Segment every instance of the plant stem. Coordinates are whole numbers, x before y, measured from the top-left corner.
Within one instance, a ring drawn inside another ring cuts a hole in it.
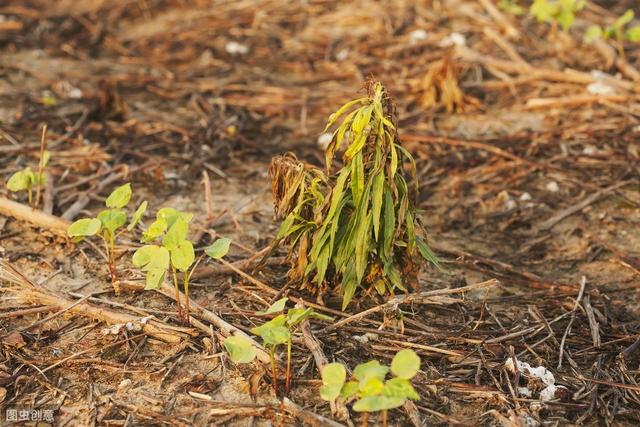
[[[178,282],[176,269],[172,265],[172,269],[174,286],[176,293],[177,315],[179,320],[182,321],[182,314],[180,298],[180,294]]]
[[[291,359],[292,341],[293,340],[289,339],[287,345],[287,365],[286,369],[285,390],[285,396],[288,396],[290,388],[291,372]]]
[[[368,412],[363,412],[362,417],[362,427],[367,427],[368,423]]]
[[[383,427],[387,427],[388,419],[388,410],[386,409],[384,409],[382,413],[382,425]]]
[[[115,238],[110,232],[109,237],[109,245],[110,249],[108,253],[109,255],[109,260],[110,270],[112,285],[116,294],[119,295],[120,291],[117,274],[116,262],[115,251]]]
[[[273,384],[274,392],[277,398],[277,376],[275,360],[275,346],[271,346],[269,349],[269,353],[271,366],[272,370]]]
[[[40,158],[38,170],[38,182],[34,207],[35,205],[36,209],[39,205],[39,203],[41,196],[42,184],[44,165],[44,154],[46,146],[46,139],[47,125],[45,124],[42,129],[42,132],[40,148]]]
[[[189,271],[184,272],[184,285],[185,301],[186,321],[189,326],[190,323],[190,309],[189,288]]]
[[[32,193],[32,187],[30,184],[28,187],[28,202],[29,206],[33,207],[32,204],[32,198],[33,200]]]

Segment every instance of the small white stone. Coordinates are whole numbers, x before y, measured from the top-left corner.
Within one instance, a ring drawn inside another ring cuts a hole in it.
[[[349,55],[349,50],[345,48],[346,49],[342,49],[336,53],[336,59],[339,61],[343,61],[347,59]]]
[[[532,200],[532,196],[527,192],[525,192],[520,196],[520,200],[523,201],[528,201]]]
[[[547,183],[546,188],[549,191],[555,193],[559,191],[560,189],[558,184],[554,181],[549,181],[551,182]]]
[[[583,150],[583,154],[588,155],[593,155],[596,153],[596,149],[595,147],[591,145],[586,145]]]
[[[512,210],[516,208],[517,207],[517,203],[512,199],[508,199],[505,204],[505,208],[508,210]]]
[[[323,150],[325,150],[333,139],[333,134],[331,133],[323,133],[318,137],[317,142],[318,146]]]
[[[417,42],[426,40],[428,37],[428,33],[423,29],[417,29],[409,33],[409,37],[410,43],[417,43]]]
[[[457,32],[453,32],[440,41],[438,44],[440,47],[444,47],[455,46],[462,47],[466,46],[466,37],[462,34]]]
[[[248,53],[249,51],[249,47],[243,44],[239,43],[235,41],[231,41],[226,44],[225,48],[226,52],[232,55],[244,55]]]
[[[614,95],[616,92],[614,88],[606,83],[602,81],[597,81],[590,84],[586,88],[588,93],[594,95]]]
[[[73,87],[68,92],[67,96],[71,99],[82,99],[83,95],[83,93],[79,88]]]

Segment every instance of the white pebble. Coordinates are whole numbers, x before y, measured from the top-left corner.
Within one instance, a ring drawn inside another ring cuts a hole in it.
[[[527,192],[525,192],[520,196],[520,200],[523,201],[528,201],[532,200],[532,196]]]
[[[235,41],[231,41],[226,44],[225,48],[226,52],[232,55],[244,55],[248,53],[249,51],[249,47],[243,44],[239,43]]]
[[[409,37],[410,43],[417,43],[417,42],[426,40],[428,37],[428,33],[423,29],[418,29],[409,33]]]
[[[547,183],[546,188],[549,191],[555,193],[559,191],[560,189],[558,184],[554,181],[549,181],[551,182]]]

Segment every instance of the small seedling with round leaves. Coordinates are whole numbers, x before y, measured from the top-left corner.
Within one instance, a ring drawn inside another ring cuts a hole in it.
[[[145,212],[147,207],[147,201],[143,201],[132,216],[126,228],[124,227],[127,221],[127,213],[125,208],[130,201],[132,194],[131,184],[128,183],[116,188],[105,201],[106,209],[102,211],[94,218],[82,218],[72,223],[67,229],[67,233],[76,243],[88,237],[98,235],[102,240],[104,245],[105,253],[112,284],[116,293],[119,293],[118,278],[116,263],[116,240],[122,233],[132,230],[140,220]]]
[[[400,351],[394,356],[390,368],[381,364],[375,360],[360,364],[353,370],[353,380],[346,381],[346,371],[343,365],[339,363],[328,364],[323,369],[321,375],[323,384],[320,389],[320,395],[323,400],[332,401],[339,399],[346,401],[356,400],[352,408],[357,412],[363,412],[366,420],[366,413],[382,411],[382,425],[387,426],[387,411],[401,406],[409,399],[419,401],[420,397],[413,387],[410,381],[418,372],[420,368],[420,358],[414,351],[406,349]],[[394,377],[384,381],[390,371]]]
[[[554,25],[560,25],[564,32],[568,31],[574,22],[576,13],[583,9],[586,4],[586,0],[534,0],[529,10],[531,15],[535,17],[537,21],[551,23]]]
[[[286,314],[282,313],[286,306],[287,298],[285,297],[275,302],[266,311],[259,311],[255,314],[264,315],[279,313],[277,316],[261,325],[251,329],[252,333],[262,338],[264,345],[268,348],[270,357],[274,390],[277,394],[277,373],[275,359],[275,353],[278,346],[287,344],[287,357],[285,387],[285,394],[288,394],[290,388],[291,372],[292,335],[297,326],[306,319],[315,319],[327,321],[331,321],[334,319],[317,312],[310,308],[292,308],[287,310]]]
[[[161,208],[156,215],[156,219],[143,234],[142,243],[150,243],[161,239],[161,245],[151,244],[144,245],[135,252],[132,259],[133,265],[143,270],[146,274],[146,289],[156,289],[160,288],[167,270],[171,270],[176,296],[176,301],[179,319],[183,320],[178,279],[178,272],[183,273],[183,283],[185,298],[185,313],[184,320],[189,323],[189,280],[195,260],[195,253],[193,244],[188,238],[189,224],[193,217],[192,214],[181,212],[171,208]]]
[[[42,153],[39,163],[38,171],[34,172],[30,167],[27,167],[22,170],[15,172],[9,179],[6,184],[7,189],[13,192],[19,192],[26,191],[29,205],[33,206],[33,189],[39,186],[43,186],[46,182],[46,178],[42,172],[48,163],[51,157],[50,152],[45,150]]]
[[[625,13],[618,17],[612,24],[605,27],[604,28],[598,25],[590,25],[585,32],[584,38],[586,42],[590,43],[602,39],[606,40],[611,39],[621,41],[640,42],[640,25],[638,25],[625,29],[626,26],[633,21],[635,15],[633,9],[628,9]]]

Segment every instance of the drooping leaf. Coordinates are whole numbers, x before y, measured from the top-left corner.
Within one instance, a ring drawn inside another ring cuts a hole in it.
[[[284,326],[286,323],[286,317],[284,314],[280,314],[269,321],[259,326],[253,328],[249,331],[255,335],[262,337],[265,332],[270,329],[275,327]]]
[[[410,379],[416,375],[420,368],[420,358],[413,350],[407,349],[397,352],[392,361],[391,367],[391,371],[397,378]]]
[[[209,246],[205,249],[205,253],[211,258],[217,260],[221,259],[228,253],[231,243],[231,239],[227,238],[220,238],[215,241]]]
[[[359,394],[362,396],[376,396],[381,394],[384,387],[384,383],[382,379],[374,376],[370,376],[360,381],[359,386]]]
[[[167,269],[149,269],[146,273],[146,283],[145,290],[153,290],[161,288],[162,283]]]
[[[266,330],[262,333],[261,337],[266,345],[279,345],[287,343],[291,337],[291,334],[288,328],[284,326],[276,326]]]
[[[350,381],[345,383],[340,392],[340,397],[341,397],[346,400],[356,395],[359,391],[359,382],[357,381]]]
[[[100,220],[95,218],[84,218],[74,222],[68,227],[67,231],[68,237],[83,237],[92,236],[96,234],[100,231],[102,225]]]
[[[141,219],[142,217],[146,211],[148,204],[148,203],[145,199],[139,206],[134,213],[128,226],[127,225],[127,230],[130,231],[134,228]]]
[[[331,363],[323,367],[321,375],[323,384],[320,390],[320,395],[322,399],[329,401],[333,401],[339,396],[346,379],[346,371],[343,365],[339,363]]]
[[[132,184],[128,183],[123,185],[116,188],[108,197],[105,202],[105,204],[108,208],[119,209],[123,208],[128,204],[130,200],[132,195],[132,190],[131,185]]]
[[[33,172],[28,168],[17,172],[16,172],[10,177],[6,185],[9,190],[13,192],[23,191],[28,189],[33,186],[34,176]]]
[[[224,346],[229,354],[230,359],[235,363],[249,363],[253,361],[257,355],[257,351],[249,339],[241,335],[237,335],[226,338],[224,342]]]

